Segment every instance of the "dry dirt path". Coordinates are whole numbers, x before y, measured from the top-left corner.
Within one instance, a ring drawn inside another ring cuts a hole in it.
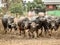
[[[45,38],[41,37],[37,39],[29,39],[21,38],[21,37],[17,35],[16,37],[16,35],[12,35],[8,34],[2,35],[0,33],[0,45],[60,45],[60,39],[52,38]]]

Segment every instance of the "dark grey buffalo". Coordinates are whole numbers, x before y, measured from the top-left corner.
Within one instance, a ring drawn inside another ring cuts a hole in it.
[[[34,37],[33,33],[36,32],[38,38],[40,34],[41,35],[44,27],[45,35],[47,33],[48,27],[47,21],[44,16],[37,16],[35,19],[33,16],[32,20],[29,21],[31,21],[30,26],[30,32],[32,33],[32,37]],[[41,29],[41,33],[39,34],[38,35],[38,30]]]
[[[46,36],[48,29],[48,23],[46,18],[44,17],[46,16],[41,16],[36,19],[40,20],[39,23],[39,27],[41,30],[40,36],[41,34],[42,36],[43,28]]]
[[[59,26],[59,18],[54,16],[46,16],[48,17],[44,17],[47,19],[48,29],[50,29],[51,34],[53,29],[56,30],[54,31],[58,30]],[[50,36],[52,35],[50,34],[49,34]]]
[[[37,21],[35,20],[34,20],[30,22],[30,27],[29,31],[30,35],[28,35],[32,38],[34,38],[34,32],[36,32],[38,38],[38,31],[39,27],[38,29],[39,24],[35,22]]]
[[[16,24],[14,24],[14,17],[12,16],[4,15],[2,18],[2,23],[6,34],[7,30],[7,29],[11,29],[11,31],[13,27],[16,31],[17,27],[16,29]]]
[[[25,37],[25,31],[26,29],[30,29],[28,30],[29,31],[29,36],[34,37],[34,32],[36,32],[37,37],[39,37],[39,35],[42,35],[43,29],[45,33],[45,36],[50,29],[52,31],[54,29],[54,30],[57,30],[59,28],[59,24],[60,24],[60,19],[54,16],[37,16],[35,17],[35,16],[34,17],[31,17],[30,21],[28,17],[23,17],[23,19],[21,17],[20,20],[18,20],[18,26],[20,31],[20,36],[22,34],[22,31]],[[41,29],[41,33],[40,34],[38,34],[38,30]],[[32,33],[30,34],[30,33]],[[32,35],[31,35],[32,34]],[[50,35],[51,35],[51,34]]]
[[[18,25],[20,32],[20,36],[22,33],[22,31],[25,38],[25,30],[29,29],[30,28],[29,25],[29,20],[26,16],[26,19],[24,16],[23,20],[22,18],[20,18],[21,20],[18,21]]]

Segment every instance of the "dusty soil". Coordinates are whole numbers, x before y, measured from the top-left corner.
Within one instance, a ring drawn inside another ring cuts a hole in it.
[[[60,45],[60,39],[52,37],[50,38],[42,37],[35,39],[33,39],[21,38],[21,36],[17,35],[5,34],[0,34],[0,45]]]
[[[52,38],[47,38],[43,37],[45,38],[41,37],[36,39],[31,39],[21,38],[21,37],[17,35],[18,36],[14,35],[6,34],[4,35],[0,34],[0,45],[60,45],[60,39]]]
[[[0,45],[60,45],[60,29],[56,31],[53,31],[52,36],[53,37],[42,37],[35,39],[34,38],[30,39],[26,38],[21,38],[23,37],[18,34],[12,33],[14,32],[10,33],[4,34],[3,26],[1,24],[1,20],[0,22]]]

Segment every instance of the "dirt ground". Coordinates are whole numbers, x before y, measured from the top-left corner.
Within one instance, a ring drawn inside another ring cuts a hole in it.
[[[60,45],[60,39],[52,38],[46,38],[44,37],[43,39],[43,37],[36,39],[30,39],[22,38],[19,36],[7,34],[4,35],[0,34],[0,45]]]
[[[33,37],[32,39],[28,39],[28,38],[23,38],[19,35],[12,32],[12,33],[7,33],[7,34],[4,34],[3,27],[0,22],[0,45],[60,45],[60,29],[56,31],[53,31],[52,37],[40,37],[40,38],[34,39]],[[0,21],[1,22],[1,21]],[[2,27],[2,28],[1,28]]]

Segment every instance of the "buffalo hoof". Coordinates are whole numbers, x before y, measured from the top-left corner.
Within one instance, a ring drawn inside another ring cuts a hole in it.
[[[48,35],[51,37],[51,34]]]
[[[5,31],[5,35],[7,32],[8,31]]]
[[[20,36],[22,35],[20,34],[19,34]]]

